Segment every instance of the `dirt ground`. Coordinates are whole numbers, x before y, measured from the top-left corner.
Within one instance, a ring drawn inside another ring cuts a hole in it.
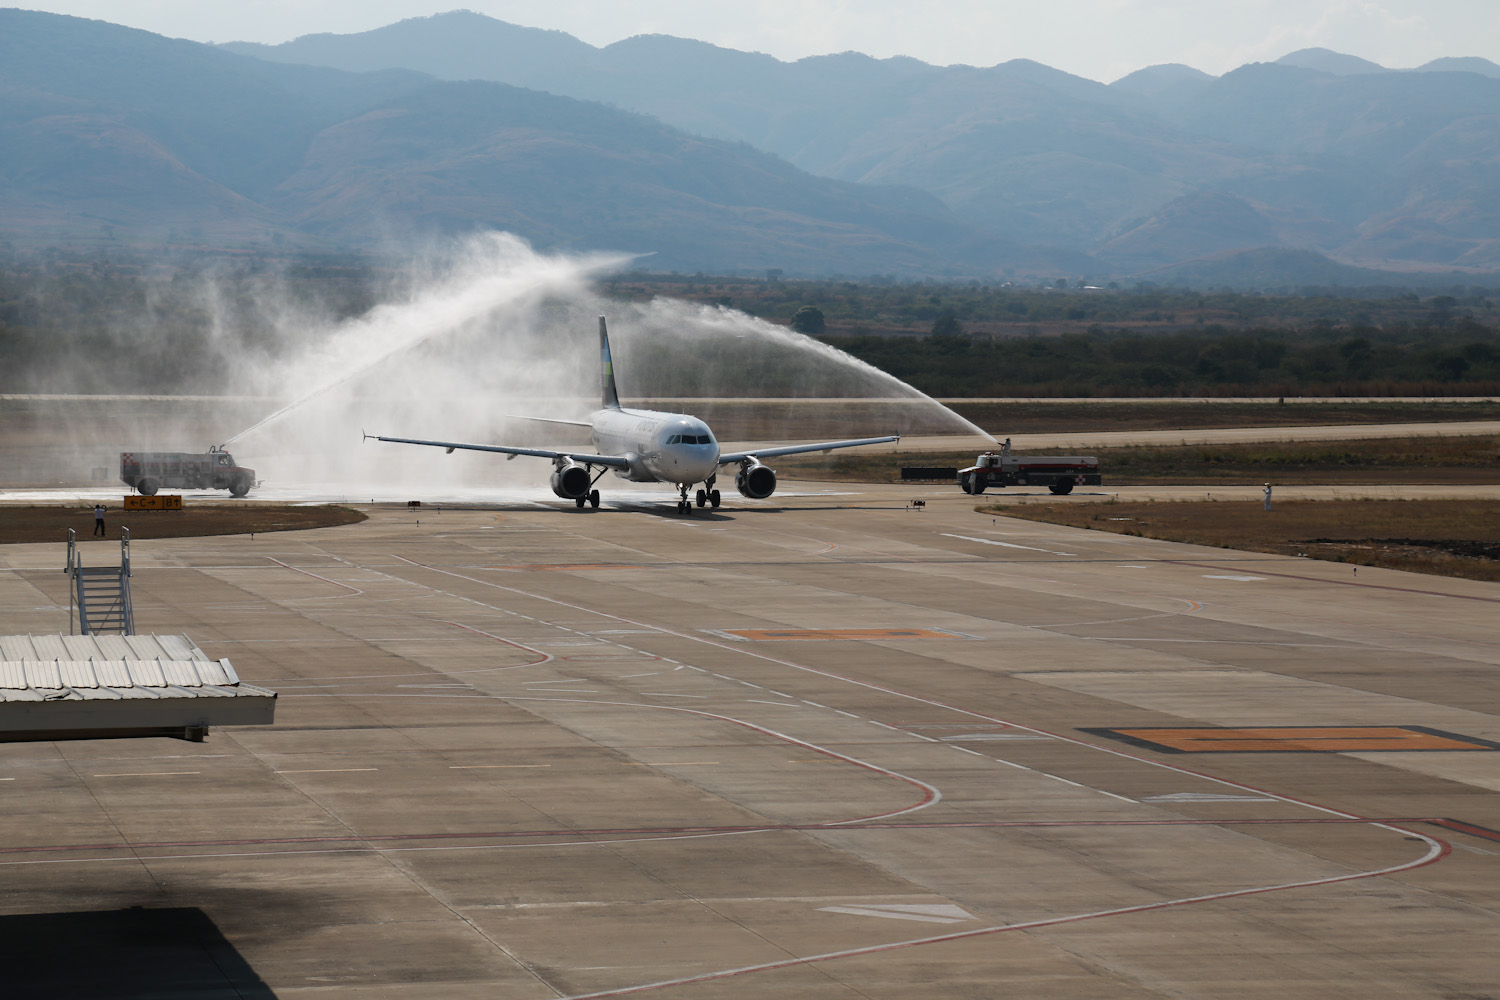
[[[205,536],[295,530],[355,523],[366,519],[365,513],[342,506],[295,506],[275,504],[240,503],[219,505],[189,506],[177,511],[148,510],[127,512],[117,507],[108,507],[105,518],[107,539],[119,540],[121,525],[129,527],[132,539]],[[74,528],[80,540],[93,540],[95,527],[92,505],[0,506],[0,544],[39,542],[65,542],[67,528]]]
[[[1125,502],[983,507],[986,513],[1176,541],[1382,567],[1479,580],[1500,581],[1500,501],[1351,500],[1347,501],[1275,501],[1268,512],[1260,502]]]

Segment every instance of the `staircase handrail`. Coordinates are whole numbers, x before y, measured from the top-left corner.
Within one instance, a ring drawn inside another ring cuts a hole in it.
[[[69,634],[73,634],[75,605],[77,597],[75,593],[78,576],[76,571],[78,560],[76,530],[70,527],[67,531],[67,557],[65,572],[69,578],[69,603],[68,612],[69,616],[68,629]]]

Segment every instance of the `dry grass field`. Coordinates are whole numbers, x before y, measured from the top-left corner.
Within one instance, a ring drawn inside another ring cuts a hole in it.
[[[1032,504],[983,507],[985,513],[1174,541],[1327,560],[1479,580],[1500,581],[1500,501],[1353,500],[1347,501],[1275,501],[1268,512],[1260,502],[1113,502],[1078,504]]]
[[[108,540],[119,540],[121,525],[129,527],[132,539],[168,538],[284,531],[355,523],[367,519],[363,512],[340,506],[292,506],[276,504],[235,503],[218,505],[188,506],[178,511],[124,511],[117,507],[108,508],[105,521]],[[39,542],[65,542],[67,528],[74,528],[80,541],[93,540],[94,524],[92,504],[57,506],[0,506],[0,544]]]

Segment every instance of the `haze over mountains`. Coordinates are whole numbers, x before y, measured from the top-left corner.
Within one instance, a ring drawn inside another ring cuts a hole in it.
[[[788,62],[668,36],[641,36],[598,49],[560,32],[519,27],[465,11],[410,20],[359,35],[310,35],[282,45],[205,46],[81,19],[4,9],[0,14],[0,227],[11,242],[147,239],[220,244],[370,247],[382,239],[496,227],[518,232],[541,247],[652,252],[651,269],[1030,278],[1051,275],[1265,284],[1376,281],[1367,269],[1392,270],[1395,283],[1500,269],[1500,67],[1483,59],[1448,59],[1401,72],[1319,49],[1212,77],[1184,66],[1153,66],[1106,86],[1021,59],[986,69],[844,54]]]

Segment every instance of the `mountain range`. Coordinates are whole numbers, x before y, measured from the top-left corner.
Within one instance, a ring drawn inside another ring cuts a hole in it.
[[[0,9],[0,237],[18,244],[116,239],[241,246],[372,247],[391,240],[497,226],[548,248],[652,253],[650,269],[1031,278],[1058,275],[1233,283],[1253,271],[1257,282],[1295,284],[1311,259],[1325,259],[1356,281],[1443,281],[1500,269],[1500,66],[1481,59],[1447,59],[1401,71],[1325,50],[1306,50],[1216,77],[1179,65],[1149,67],[1106,86],[1022,59],[983,69],[846,53],[788,62],[675,37],[641,36],[598,49],[561,32],[525,28],[464,11],[408,20],[357,35],[309,35],[281,45],[198,45],[100,22]]]

